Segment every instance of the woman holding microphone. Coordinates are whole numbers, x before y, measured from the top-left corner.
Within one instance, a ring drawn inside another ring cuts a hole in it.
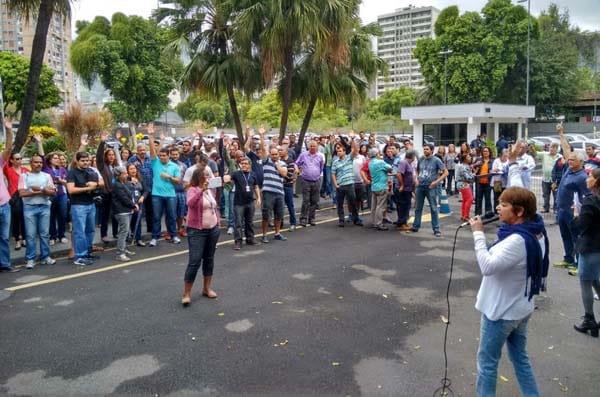
[[[483,276],[475,307],[482,313],[478,357],[477,396],[492,397],[496,395],[497,371],[503,345],[506,343],[509,357],[513,364],[518,382],[523,396],[539,396],[536,380],[526,351],[527,331],[528,322],[534,310],[533,296],[545,289],[545,279],[548,269],[548,253],[549,247],[543,220],[536,212],[536,196],[530,191],[521,187],[510,187],[501,194],[497,209],[499,220],[503,223],[498,232],[497,240],[488,248],[483,230],[483,222],[479,216],[470,220],[474,241],[477,261]]]
[[[199,167],[194,172],[186,196],[186,200],[188,208],[187,227],[189,250],[189,260],[184,279],[184,292],[181,302],[185,308],[191,303],[190,293],[198,271],[201,267],[204,278],[202,295],[212,299],[218,296],[211,288],[215,252],[220,233],[219,227],[220,219],[218,212],[218,205],[215,199],[213,190],[208,188],[208,172],[205,167]]]

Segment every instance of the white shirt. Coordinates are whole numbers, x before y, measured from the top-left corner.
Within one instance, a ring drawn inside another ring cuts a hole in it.
[[[527,267],[527,253],[523,237],[517,234],[512,234],[488,250],[484,233],[476,230],[473,234],[477,261],[483,276],[475,305],[476,309],[486,315],[489,320],[496,321],[500,319],[509,320],[520,320],[532,313],[534,309],[534,299],[529,301],[525,291],[527,287],[526,271]],[[543,240],[539,241],[542,251],[544,256],[544,247]]]

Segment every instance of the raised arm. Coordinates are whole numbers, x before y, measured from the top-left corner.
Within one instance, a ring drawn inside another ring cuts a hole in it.
[[[100,141],[96,154],[96,158],[97,166],[98,170],[102,171],[104,168],[104,153],[106,146],[106,141],[109,135],[108,131],[103,131],[100,136]]]
[[[262,160],[266,160],[268,155],[264,137],[265,132],[265,128],[261,125],[259,129],[260,141],[260,148],[261,156]]]
[[[356,139],[355,138],[355,134],[353,130],[351,130],[349,134],[349,135],[351,142],[351,155],[353,158],[357,157],[357,156],[359,152],[359,146]]]
[[[6,139],[4,151],[2,153],[2,157],[4,161],[8,161],[10,157],[11,152],[13,144],[12,123],[9,119],[5,119],[4,122],[5,129],[6,133]]]
[[[245,133],[244,152],[247,153],[252,150],[251,149],[252,142],[252,138],[250,135],[251,131],[250,126],[248,123],[246,126]]]
[[[148,130],[149,146],[150,158],[153,159],[156,157],[156,151],[154,143],[154,128],[153,124],[148,125]]]
[[[564,127],[562,123],[562,122],[556,126],[556,129],[559,135],[564,158],[568,158],[571,152],[570,145],[567,139],[564,135]]]
[[[42,156],[42,157],[45,156],[43,145],[43,138],[41,135],[37,134],[35,134],[34,137],[33,137],[37,144],[38,150],[38,154]]]

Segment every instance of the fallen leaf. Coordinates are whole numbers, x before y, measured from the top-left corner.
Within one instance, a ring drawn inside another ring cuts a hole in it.
[[[345,298],[342,296],[338,296],[339,301],[340,300],[343,300]]]
[[[190,338],[194,341],[196,340],[196,337],[194,337]]]
[[[443,323],[448,324],[449,322],[446,316],[442,315],[440,317]]]
[[[550,346],[549,345],[548,350],[553,350],[554,348],[553,344],[552,346]]]
[[[280,346],[284,346],[288,344],[289,342],[287,339],[282,341],[279,343]]]
[[[340,366],[340,363],[339,362],[335,362],[335,361],[330,364],[333,366]]]
[[[305,354],[302,352],[301,351],[298,355],[302,357],[304,357]]]
[[[387,299],[388,297],[388,295],[386,294],[382,294],[383,297]]]
[[[421,346],[419,345],[417,345],[413,347],[415,348],[413,349],[417,350],[421,348]]]
[[[509,381],[508,378],[504,377],[506,376],[501,375],[500,378],[502,381],[507,382]]]
[[[221,313],[217,313],[217,316],[222,317],[226,314],[223,312],[219,312]]]
[[[559,378],[552,378],[553,381],[559,381]]]
[[[270,303],[275,304],[279,304],[280,305],[284,303],[280,301],[274,301]]]
[[[559,382],[559,384],[561,391],[566,393],[567,391],[568,393],[568,387]]]

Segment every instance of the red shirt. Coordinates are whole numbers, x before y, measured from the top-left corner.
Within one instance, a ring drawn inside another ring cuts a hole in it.
[[[3,167],[4,175],[6,176],[8,185],[7,188],[11,198],[18,189],[18,184],[20,175],[14,169],[14,168],[9,165],[9,162],[6,162]],[[26,168],[21,166],[21,174],[27,173],[30,171]]]

